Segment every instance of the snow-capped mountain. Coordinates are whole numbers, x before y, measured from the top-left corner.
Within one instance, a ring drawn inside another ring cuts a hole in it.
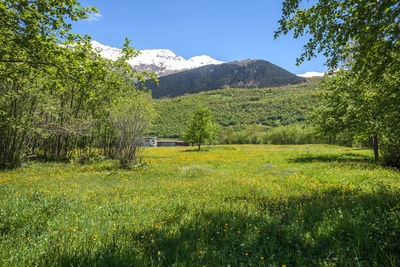
[[[215,65],[224,63],[224,62],[216,60],[206,55],[198,56],[193,57],[187,60],[180,56],[176,55],[173,51],[166,49],[153,49],[149,50],[140,50],[140,55],[136,57],[132,58],[127,61],[135,70],[142,71],[144,70],[157,73],[160,77],[169,74],[213,64]],[[93,48],[99,51],[100,55],[105,58],[112,60],[116,60],[121,54],[121,49],[104,45],[96,41],[91,42]]]
[[[298,74],[297,76],[306,78],[315,77],[320,77],[324,76],[325,73],[323,72],[307,72],[303,74]]]

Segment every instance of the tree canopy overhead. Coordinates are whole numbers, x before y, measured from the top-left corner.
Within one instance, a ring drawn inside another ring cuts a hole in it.
[[[80,3],[75,0],[0,0],[0,62],[19,63],[25,63],[37,65],[55,65],[60,64],[60,59],[65,50],[59,44],[65,44],[79,43],[91,38],[88,36],[82,36],[71,32],[72,28],[71,22],[87,18],[92,12],[98,12],[95,7],[82,7]]]
[[[374,71],[377,75],[393,64],[398,64],[400,44],[400,2],[396,0],[323,0],[318,1],[309,8],[299,9],[302,0],[284,0],[282,11],[282,17],[279,21],[280,27],[275,33],[275,38],[283,34],[287,34],[292,31],[295,38],[305,35],[312,35],[304,47],[304,51],[298,60],[298,64],[321,53],[328,58],[327,65],[331,68],[336,68],[351,58],[354,62],[354,68]]]

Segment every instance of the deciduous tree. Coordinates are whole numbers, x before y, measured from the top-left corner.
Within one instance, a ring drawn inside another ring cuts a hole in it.
[[[211,118],[211,111],[207,108],[199,106],[194,114],[192,119],[184,135],[184,140],[190,143],[198,146],[198,150],[200,151],[201,145],[205,143],[207,139],[208,139],[214,136],[214,132],[216,128],[214,124],[212,123]]]
[[[104,149],[106,156],[114,157],[119,143],[116,129],[110,118],[110,108],[121,94],[135,98],[136,88],[133,84],[147,75],[139,72],[133,73],[131,67],[126,63],[127,59],[138,54],[127,39],[122,49],[122,56],[115,62],[104,59],[91,47],[90,37],[73,34],[71,22],[89,17],[90,13],[98,11],[93,7],[82,7],[77,0],[0,0],[0,168],[18,166],[27,154],[36,152],[47,159],[68,159],[74,150],[94,146]]]
[[[352,132],[357,136],[370,135],[375,153],[375,158],[379,159],[378,148],[378,140],[382,139],[384,159],[385,163],[400,166],[400,127],[399,105],[400,99],[400,37],[400,3],[396,0],[377,1],[373,0],[319,0],[308,8],[298,8],[303,0],[284,0],[282,9],[283,15],[279,21],[280,27],[275,33],[275,37],[292,32],[295,38],[305,35],[311,36],[309,40],[304,47],[304,51],[298,59],[298,64],[321,53],[327,57],[327,64],[331,69],[342,68],[346,71],[329,78],[323,85],[329,90],[326,99],[328,104],[325,110],[319,110],[320,114],[318,121],[320,125],[319,129],[332,134],[345,130]]]
[[[110,110],[111,119],[117,133],[118,151],[117,155],[120,163],[120,167],[125,169],[130,168],[133,160],[134,160],[133,164],[138,164],[141,160],[141,153],[144,145],[142,145],[144,136],[149,129],[153,120],[155,113],[150,93],[136,90],[132,90],[127,92],[122,92],[119,96],[115,98]]]

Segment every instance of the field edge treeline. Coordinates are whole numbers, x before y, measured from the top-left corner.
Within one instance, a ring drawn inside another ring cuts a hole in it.
[[[60,1],[59,5],[34,1],[21,0],[0,5],[1,20],[0,51],[0,168],[18,167],[28,157],[39,156],[47,160],[70,160],[76,149],[83,150],[93,147],[99,148],[104,156],[112,158],[119,157],[122,167],[126,167],[131,160],[140,160],[137,156],[140,148],[139,144],[144,133],[150,126],[154,113],[150,92],[136,90],[135,84],[144,77],[143,73],[133,72],[131,68],[125,61],[138,54],[126,39],[121,56],[116,62],[104,59],[92,49],[89,36],[81,36],[73,33],[69,20],[87,19],[90,14],[97,11],[94,7],[84,8],[78,3],[67,1]]]

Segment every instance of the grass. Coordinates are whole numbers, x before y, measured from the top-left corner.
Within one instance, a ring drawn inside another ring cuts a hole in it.
[[[240,146],[218,146],[199,152],[187,153],[188,147],[166,148],[147,148],[144,154],[147,165],[136,171],[119,170],[117,162],[108,161],[89,165],[75,165],[60,163],[31,163],[25,168],[0,172],[0,266],[44,265],[83,266],[161,266],[165,265],[186,266],[265,266],[301,266],[320,265],[329,266],[400,265],[400,174],[398,170],[380,167],[372,162],[372,151],[322,145],[282,146],[244,145]]]

